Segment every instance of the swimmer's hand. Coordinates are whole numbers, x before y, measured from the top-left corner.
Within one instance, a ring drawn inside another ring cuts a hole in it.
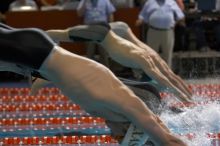
[[[49,81],[38,78],[32,83],[30,94],[31,95],[36,95],[40,89],[49,84],[50,82]]]
[[[176,94],[178,99],[185,103],[192,103],[193,101],[192,96],[188,96],[181,92],[179,92]]]
[[[167,89],[169,92],[174,94],[177,99],[181,102],[186,103],[192,103],[193,101],[192,96],[191,95],[187,95],[184,93],[179,89],[175,87],[176,88],[167,88]]]

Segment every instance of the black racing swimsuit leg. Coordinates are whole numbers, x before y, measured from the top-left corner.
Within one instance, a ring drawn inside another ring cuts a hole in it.
[[[43,62],[47,57],[55,45],[55,44],[42,30],[38,29],[31,28],[23,29],[15,29],[10,27],[6,25],[0,24],[0,48],[1,46],[0,60],[3,61],[16,64],[16,65],[24,67],[36,72],[38,75],[37,70],[39,69]]]

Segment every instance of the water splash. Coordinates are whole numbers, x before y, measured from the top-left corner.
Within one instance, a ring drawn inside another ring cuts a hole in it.
[[[207,135],[207,133],[219,133],[220,131],[220,108],[219,103],[215,102],[213,102],[205,105],[192,107],[190,108],[186,108],[182,109],[184,112],[177,114],[174,113],[169,110],[165,110],[161,115],[160,117],[171,130],[173,133],[185,135],[189,133],[194,133],[196,137],[193,137],[190,141],[187,137],[182,136],[182,138],[188,145],[193,146],[208,146],[212,145],[210,140]]]

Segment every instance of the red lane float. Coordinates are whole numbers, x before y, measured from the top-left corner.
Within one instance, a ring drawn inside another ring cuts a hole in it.
[[[1,139],[0,140],[1,145],[40,145],[59,144],[106,144],[117,143],[117,141],[110,136],[108,135],[99,135],[101,136],[95,135],[92,135],[88,136],[62,136],[60,137],[56,136],[48,137],[50,136],[38,137],[26,137],[22,138],[16,137],[10,138],[12,137],[8,137]]]
[[[38,95],[34,96],[26,95],[22,95],[6,96],[5,95],[0,97],[0,102],[3,103],[12,104],[12,103],[16,104],[14,103],[19,103],[26,102],[24,103],[31,102],[59,102],[65,102],[69,101],[69,98],[63,95]]]
[[[30,95],[30,88],[0,88],[0,96],[8,96],[21,95],[25,96],[26,95]],[[39,90],[37,94],[40,95],[57,95],[62,94],[60,90],[58,88],[52,87],[48,88],[47,86],[47,88],[43,88]]]
[[[34,119],[26,118],[17,118],[19,119],[8,118],[10,119],[6,118],[0,119],[0,126],[4,126],[17,125],[15,126],[22,125],[51,125],[56,124],[54,125],[69,124],[105,124],[105,120],[101,118],[97,117],[78,117],[80,118],[72,117],[68,117],[64,118],[32,118]]]
[[[81,109],[80,106],[73,103],[62,103],[58,104],[50,103],[22,103],[17,105],[11,104],[0,104],[0,112],[11,112],[28,111],[45,111],[62,110],[79,110]]]

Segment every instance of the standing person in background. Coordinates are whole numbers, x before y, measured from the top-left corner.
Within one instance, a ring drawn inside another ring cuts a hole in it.
[[[115,12],[115,8],[110,1],[111,0],[81,0],[79,4],[77,10],[77,12],[79,16],[84,18],[84,24],[104,23],[112,22],[114,20],[113,13]],[[100,48],[92,43],[87,43],[87,57],[93,59],[95,54],[96,48],[96,46],[100,55],[100,62],[108,67],[109,67],[108,55],[107,54],[104,49]]]
[[[147,44],[156,51],[159,52],[161,51],[161,57],[167,62],[170,67],[172,66],[172,55],[174,43],[175,36],[174,35],[174,28],[177,22],[178,23],[183,23],[184,18],[184,14],[177,4],[174,0],[147,0],[145,4],[140,13],[137,22],[136,20],[136,25],[139,26],[144,23],[147,23],[149,27],[147,35]]]
[[[15,1],[11,3],[9,7],[9,11],[18,11],[33,10],[37,10],[38,8],[38,7],[35,1],[31,0],[15,0]],[[25,6],[27,6],[27,8],[23,8],[23,9],[21,8]]]

